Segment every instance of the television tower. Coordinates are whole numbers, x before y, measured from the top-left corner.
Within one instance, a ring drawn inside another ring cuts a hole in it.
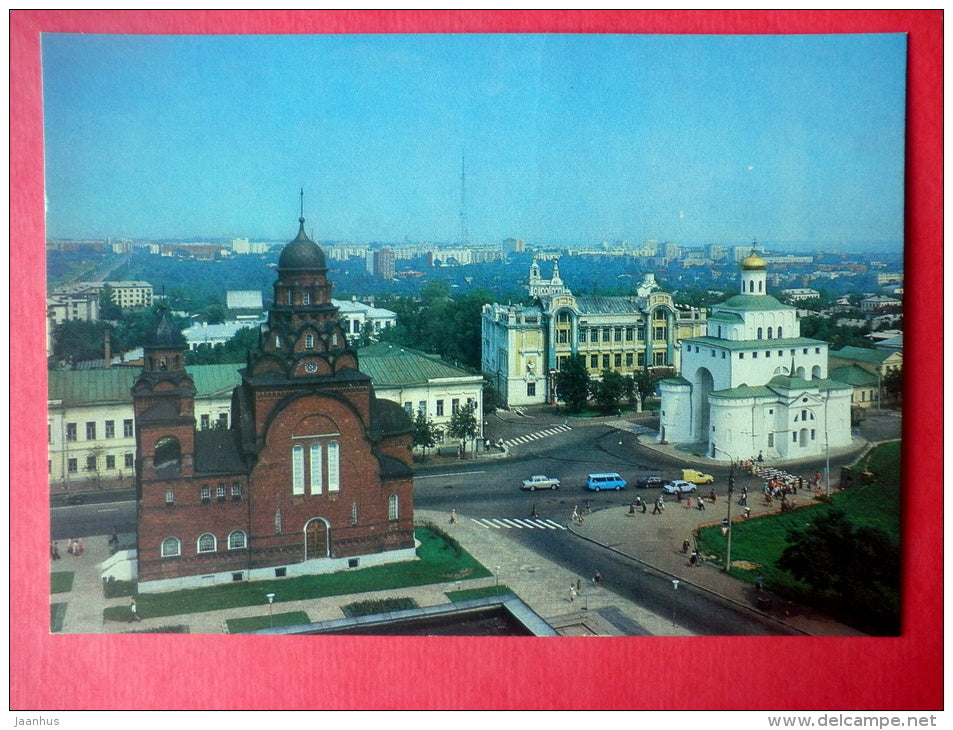
[[[469,237],[466,202],[465,175],[465,156],[462,157],[461,176],[460,210],[459,215],[460,228],[459,235],[459,243],[465,245],[469,243]]]

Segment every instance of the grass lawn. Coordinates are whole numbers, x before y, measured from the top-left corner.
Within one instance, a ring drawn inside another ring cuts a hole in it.
[[[514,594],[513,590],[504,585],[495,585],[482,588],[468,589],[444,593],[451,602],[459,602],[492,596]]]
[[[238,634],[273,627],[281,627],[298,625],[310,623],[310,619],[304,611],[294,611],[275,614],[271,616],[266,613],[264,615],[230,619],[225,620],[229,633]]]
[[[50,603],[50,629],[51,633],[57,633],[62,631],[64,621],[68,604],[64,602],[65,603]]]
[[[52,594],[69,592],[72,588],[74,577],[74,572],[70,571],[51,572],[51,592]]]
[[[759,573],[774,593],[810,605],[815,598],[813,589],[774,567],[787,545],[786,538],[789,529],[802,530],[820,515],[834,509],[842,510],[857,527],[868,526],[883,530],[893,541],[900,541],[900,442],[892,442],[877,447],[865,459],[864,467],[875,475],[870,484],[833,493],[831,503],[816,502],[787,513],[734,522],[732,530],[732,576],[753,583]],[[726,540],[718,526],[700,530],[698,538],[699,549],[706,558],[723,564],[726,548]],[[804,504],[808,498],[799,496],[797,502]]]
[[[436,528],[417,526],[416,537],[422,543],[417,550],[418,560],[326,574],[280,579],[234,582],[205,588],[139,595],[137,603],[138,614],[142,619],[266,604],[266,594],[274,593],[276,603],[437,583],[486,577],[492,574],[449,537]],[[121,621],[128,619],[128,606],[115,606],[104,609],[104,619]]]

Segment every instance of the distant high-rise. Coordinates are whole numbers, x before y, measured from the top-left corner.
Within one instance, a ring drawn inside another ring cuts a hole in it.
[[[374,253],[374,274],[388,280],[394,279],[395,271],[396,253],[390,249],[383,249]]]

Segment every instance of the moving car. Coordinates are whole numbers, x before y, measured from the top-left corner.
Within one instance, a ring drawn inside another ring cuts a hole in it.
[[[544,475],[532,475],[529,479],[523,480],[521,488],[525,490],[535,491],[537,489],[549,489],[554,490],[560,487],[560,481],[554,478],[550,478]]]
[[[680,479],[676,479],[669,483],[665,484],[662,488],[663,492],[667,494],[679,494],[677,493],[688,494],[695,493],[697,489],[696,484]]]
[[[587,489],[594,491],[598,491],[610,489],[619,490],[626,488],[627,484],[625,480],[617,473],[598,473],[598,474],[588,474],[586,485]]]
[[[708,484],[714,482],[714,478],[712,475],[701,472],[694,469],[684,469],[682,472],[682,479],[695,484]]]
[[[663,479],[659,476],[653,475],[651,476],[642,476],[637,480],[636,485],[639,488],[661,488],[664,483]]]

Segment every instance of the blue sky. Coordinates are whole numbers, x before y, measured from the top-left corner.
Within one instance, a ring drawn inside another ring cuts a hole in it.
[[[309,231],[316,240],[388,241],[454,241],[460,236],[461,160],[466,159],[466,209],[470,241],[489,242],[517,236],[533,244],[655,239],[694,243],[798,242],[845,246],[902,239],[905,52],[904,35],[755,36],[569,35],[128,36],[46,34],[42,37],[48,226],[49,237],[182,238],[225,235],[288,241],[296,232],[301,187]]]

